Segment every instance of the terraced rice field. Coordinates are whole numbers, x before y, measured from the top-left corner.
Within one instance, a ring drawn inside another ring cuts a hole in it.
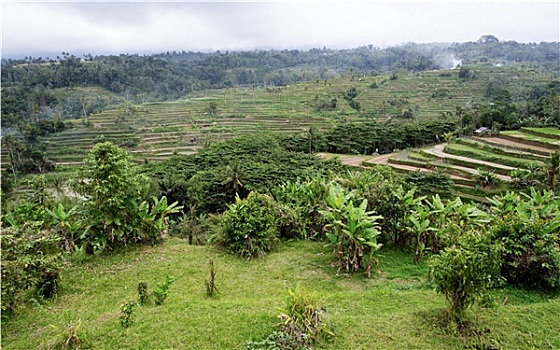
[[[95,143],[105,140],[110,140],[126,148],[138,162],[163,160],[174,153],[190,154],[206,144],[238,135],[271,132],[303,133],[312,126],[320,129],[331,125],[335,121],[350,122],[374,118],[379,121],[399,116],[403,110],[413,110],[416,118],[438,117],[443,113],[454,113],[457,106],[488,102],[484,94],[489,79],[500,79],[508,82],[508,89],[513,92],[550,81],[550,76],[542,72],[528,73],[527,67],[494,67],[489,64],[476,67],[477,74],[482,78],[464,81],[457,78],[457,71],[450,70],[415,72],[399,72],[393,80],[389,74],[382,75],[368,74],[361,76],[344,76],[326,81],[309,81],[289,86],[275,87],[239,87],[198,92],[183,100],[172,102],[147,103],[129,108],[122,108],[91,115],[87,120],[73,120],[73,129],[43,137],[48,158],[57,162],[57,172],[71,171],[81,163]],[[557,133],[549,133],[546,140],[530,130],[523,130],[509,136],[504,131],[504,137],[513,136],[514,141],[499,139],[500,143],[510,142],[516,146],[521,133],[528,135],[534,142],[522,146],[525,150],[547,156],[560,144]],[[355,87],[358,93],[355,99],[362,106],[359,112],[351,108],[344,98],[344,92],[351,87]],[[317,110],[317,105],[337,99],[336,110]],[[7,167],[7,155],[2,153],[2,167]],[[92,94],[101,93],[92,87]],[[488,143],[496,140],[488,139]]]
[[[480,188],[477,182],[478,169],[484,169],[493,171],[501,182],[506,185],[511,179],[509,175],[512,170],[517,168],[528,169],[544,165],[552,153],[560,150],[560,144],[549,143],[545,146],[542,145],[544,139],[553,139],[548,134],[560,134],[559,129],[549,128],[533,128],[529,130],[508,132],[503,135],[485,138],[475,137],[459,139],[451,144],[440,144],[418,150],[410,150],[397,153],[369,157],[361,162],[359,166],[373,166],[377,164],[388,164],[400,172],[429,171],[441,171],[447,173],[456,184],[455,188],[456,194],[462,197],[480,201],[484,201],[486,196],[494,194],[492,190]],[[349,165],[356,165],[356,158],[352,156],[338,156],[342,162]],[[542,134],[540,143],[525,135],[533,135],[537,133]],[[499,187],[493,191],[499,191],[505,187]],[[467,154],[470,156],[457,155],[457,153]],[[515,166],[511,165],[515,162]]]

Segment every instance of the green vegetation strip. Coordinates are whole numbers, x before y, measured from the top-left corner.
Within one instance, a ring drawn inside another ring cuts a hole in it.
[[[560,129],[551,127],[547,128],[532,128],[524,127],[520,130],[538,136],[554,139],[556,139],[560,140]]]
[[[520,156],[517,158],[494,153],[474,147],[471,147],[467,145],[454,143],[447,145],[444,150],[447,153],[455,155],[462,156],[485,161],[508,166],[522,168],[527,168],[533,165],[542,165],[543,162],[532,159],[525,159]]]
[[[393,157],[388,160],[389,164],[398,164],[416,167],[417,168],[423,168],[428,169],[434,171],[442,171],[450,175],[454,175],[464,177],[470,179],[474,177],[473,173],[460,169],[454,168],[451,164],[439,163],[438,164],[430,163],[420,162],[410,158],[403,158]],[[465,180],[466,184],[472,184],[472,182]]]
[[[553,139],[529,134],[518,131],[503,131],[499,134],[502,138],[513,141],[542,147],[547,148],[554,150],[560,150],[560,140]]]
[[[483,164],[473,161],[461,159],[450,157],[439,157],[440,161],[452,165],[456,165],[461,167],[473,169],[474,170],[481,169],[493,171],[498,174],[509,176],[512,169],[504,168],[499,166],[499,164],[493,165],[487,164]]]
[[[530,153],[530,150],[524,151],[518,152],[487,144],[463,138],[460,138],[455,140],[456,143],[470,147],[470,148],[482,150],[489,153],[507,156],[510,157],[521,158],[541,162],[546,160],[546,157],[543,157],[543,155]]]

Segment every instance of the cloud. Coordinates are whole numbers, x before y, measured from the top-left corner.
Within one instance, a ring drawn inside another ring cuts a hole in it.
[[[429,2],[414,1],[405,3],[373,2],[218,2],[55,2],[4,2],[2,18],[2,56],[20,56],[41,52],[61,52],[102,54],[113,53],[149,53],[175,50],[180,51],[249,50],[257,48],[295,48],[300,49],[313,47],[348,48],[371,44],[378,46],[394,45],[407,42],[455,42],[474,41],[483,35],[492,34],[503,40],[515,40],[523,42],[559,41],[559,2],[500,2],[496,3],[470,2]]]

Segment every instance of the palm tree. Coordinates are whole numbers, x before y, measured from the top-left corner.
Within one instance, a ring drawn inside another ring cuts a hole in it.
[[[241,166],[238,162],[232,163],[234,164],[226,166],[226,179],[221,183],[228,188],[232,188],[236,194],[239,194],[239,190],[245,186],[241,180],[242,175],[243,177],[243,172]]]
[[[312,126],[306,129],[305,130],[307,135],[308,143],[308,153],[311,154],[313,150],[313,140],[315,139],[317,132],[317,128]]]

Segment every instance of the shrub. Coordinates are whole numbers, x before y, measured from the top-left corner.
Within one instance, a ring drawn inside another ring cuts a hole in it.
[[[119,317],[121,325],[126,328],[128,328],[133,322],[133,314],[134,310],[138,304],[135,300],[131,300],[121,305],[121,316]]]
[[[69,322],[65,327],[61,327],[53,325],[50,325],[56,330],[56,337],[50,340],[39,348],[42,350],[53,350],[57,349],[70,350],[76,350],[81,349],[84,344],[84,341],[80,333],[83,321],[79,320],[75,322]]]
[[[278,242],[279,227],[273,200],[268,196],[255,192],[251,192],[247,198],[242,200],[238,196],[235,203],[229,206],[228,210],[224,214],[222,223],[223,229],[223,233],[220,240],[226,249],[235,254],[249,258],[256,257],[262,257],[275,248]]]
[[[500,182],[494,171],[481,168],[477,169],[478,173],[476,176],[477,178],[477,182],[484,188],[490,188],[496,186]]]
[[[154,301],[156,305],[160,305],[164,302],[168,295],[168,290],[170,286],[174,281],[174,280],[173,276],[166,276],[166,281],[157,284],[155,289],[151,292],[154,297]]]
[[[308,291],[304,289],[297,289],[295,290],[288,290],[288,296],[286,300],[286,307],[282,309],[279,317],[282,321],[281,328],[281,332],[289,335],[295,340],[298,345],[303,346],[309,345],[319,340],[323,333],[326,329],[323,323],[323,312],[318,303],[318,297],[316,293]]]
[[[28,292],[34,292],[43,297],[50,298],[56,295],[58,291],[60,268],[58,262],[59,257],[58,250],[59,237],[44,231],[36,231],[31,227],[17,229],[11,228],[3,228],[0,237],[0,241],[2,249],[1,272],[2,277],[1,300],[1,308],[4,313],[12,313],[26,298]]]
[[[273,194],[280,207],[278,211],[280,219],[280,234],[282,238],[298,238],[311,239],[316,237],[322,230],[325,224],[324,218],[319,211],[326,209],[326,198],[328,191],[327,181],[321,177],[315,177],[306,181],[288,181],[281,185],[272,189]]]
[[[491,237],[484,232],[471,232],[464,233],[456,245],[451,246],[431,257],[429,265],[436,292],[444,295],[450,306],[451,315],[457,323],[461,322],[464,310],[471,306],[476,300],[484,296],[487,290],[501,281],[500,275],[501,259],[499,246],[492,244]]]
[[[307,350],[310,348],[305,346],[299,345],[300,342],[292,336],[284,332],[279,331],[275,331],[268,335],[265,339],[258,341],[251,341],[247,342],[246,347],[247,350],[283,350],[287,349],[294,350]]]
[[[288,291],[285,308],[281,308],[279,317],[281,321],[280,325],[280,330],[273,332],[261,341],[253,342],[247,342],[247,349],[253,350],[268,349],[300,349],[298,350],[310,349],[310,346],[326,336],[332,336],[333,332],[325,324],[324,313],[324,309],[320,307],[318,297],[316,293],[301,288]]]
[[[491,234],[493,239],[502,243],[504,263],[502,267],[502,274],[509,283],[530,287],[545,288],[558,288],[560,284],[560,198],[551,191],[538,191],[531,187],[530,195],[510,192],[503,196],[490,199],[496,220]]]
[[[139,296],[139,304],[142,305],[146,304],[149,300],[151,295],[148,291],[148,284],[145,282],[140,282],[137,287],[137,289]]]
[[[504,263],[502,267],[502,275],[510,284],[536,288],[554,289],[560,286],[560,237],[558,233],[550,230],[547,221],[528,222],[517,216],[510,216],[498,224],[492,234],[494,238],[504,243]]]

